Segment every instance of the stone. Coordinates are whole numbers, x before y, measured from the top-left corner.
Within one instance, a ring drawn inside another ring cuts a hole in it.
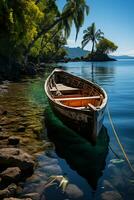
[[[23,126],[19,126],[17,130],[19,132],[24,132],[25,131],[25,127]]]
[[[0,174],[1,178],[2,178],[2,182],[6,182],[11,183],[19,181],[19,180],[21,176],[21,170],[17,167],[10,167],[8,168]]]
[[[102,200],[123,200],[122,196],[116,191],[107,191],[101,194],[101,196]]]
[[[104,183],[104,189],[108,191],[109,190],[114,190],[114,186],[107,180],[104,180],[103,185]]]
[[[24,151],[20,149],[16,148],[4,148],[0,149],[0,165],[7,167],[18,167],[24,172],[28,175],[29,174],[30,176],[33,172],[33,170],[35,163],[33,157]]]
[[[8,138],[8,144],[11,145],[15,145],[19,144],[20,141],[21,140],[17,137],[12,136]]]
[[[70,198],[74,199],[81,198],[83,195],[83,193],[76,185],[72,184],[68,184],[67,188],[66,188],[65,192],[68,196]]]
[[[13,182],[12,184],[8,186],[8,187],[3,190],[0,190],[0,199],[2,199],[15,195],[17,188],[17,187]]]

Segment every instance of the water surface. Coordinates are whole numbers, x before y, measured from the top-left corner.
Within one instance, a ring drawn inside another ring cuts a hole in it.
[[[131,171],[126,162],[118,163],[112,162],[116,157],[113,152],[109,148],[109,144],[114,152],[122,159],[124,159],[123,155],[113,134],[108,118],[107,113],[105,115],[104,126],[102,131],[98,138],[96,147],[94,147],[85,139],[63,125],[62,122],[55,117],[50,108],[44,93],[43,85],[46,78],[53,68],[54,67],[60,67],[67,71],[84,78],[96,82],[104,88],[108,95],[108,105],[116,130],[128,156],[134,168],[134,133],[134,77],[134,60],[120,60],[115,62],[95,62],[97,63],[84,62],[60,63],[54,66],[46,68],[45,73],[42,77],[31,80],[25,80],[22,84],[18,83],[10,83],[8,86],[8,93],[5,93],[0,96],[1,106],[4,106],[8,108],[10,114],[16,113],[15,108],[17,104],[17,117],[19,111],[26,117],[24,124],[17,121],[18,125],[22,125],[28,124],[28,130],[26,127],[26,134],[23,133],[23,139],[30,137],[32,142],[27,142],[30,148],[26,148],[24,142],[22,143],[22,147],[33,152],[36,157],[38,164],[32,178],[28,179],[24,186],[23,194],[33,192],[37,192],[45,195],[47,200],[64,200],[71,199],[85,200],[94,199],[98,200],[105,199],[110,199],[111,195],[115,199],[134,200],[134,175]],[[69,186],[67,192],[63,193],[58,184],[50,186],[46,190],[44,186],[51,175],[62,175],[68,178],[69,182]],[[41,128],[41,123],[43,130],[38,137],[32,129]],[[14,134],[14,127],[5,127],[5,131],[11,131],[11,134]]]

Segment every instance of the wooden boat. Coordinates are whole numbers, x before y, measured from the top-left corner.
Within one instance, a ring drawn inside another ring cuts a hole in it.
[[[104,112],[106,107],[107,101],[107,95],[104,89],[98,85],[92,82],[79,77],[73,75],[60,69],[55,69],[48,77],[45,83],[44,89],[49,100],[51,106],[55,114],[67,125],[74,130],[77,131],[81,133],[85,133],[86,132],[93,143],[95,143],[98,135],[102,127],[103,120],[104,116]]]

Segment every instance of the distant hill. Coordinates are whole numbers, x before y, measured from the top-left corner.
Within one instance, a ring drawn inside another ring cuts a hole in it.
[[[66,50],[68,54],[66,57],[68,58],[72,58],[70,59],[78,57],[80,58],[81,56],[85,56],[90,52],[86,50],[83,50],[83,49],[79,47],[75,48],[65,47]]]
[[[90,51],[86,50],[81,49],[83,48],[77,47],[72,48],[70,47],[65,47],[65,48],[67,52],[68,53],[66,57],[69,58],[74,59],[72,58],[77,58],[77,57],[81,58],[82,55],[83,57],[87,55]],[[134,59],[134,56],[130,56],[126,55],[117,56],[109,55],[111,58],[116,59]]]
[[[118,59],[134,59],[134,57],[133,56],[123,55],[119,56],[115,56],[109,55],[111,58]]]

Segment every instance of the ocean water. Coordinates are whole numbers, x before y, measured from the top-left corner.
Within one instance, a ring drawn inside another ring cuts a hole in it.
[[[113,62],[79,62],[59,63],[55,65],[47,66],[43,75],[37,78],[24,80],[22,83],[9,83],[8,86],[9,93],[8,92],[0,96],[1,106],[2,104],[10,110],[10,103],[7,99],[10,93],[11,106],[13,107],[15,102],[20,105],[24,104],[29,115],[31,109],[37,119],[32,122],[32,126],[36,126],[38,120],[40,127],[43,119],[45,122],[45,129],[43,124],[41,137],[36,139],[44,144],[43,148],[35,147],[35,142],[30,144],[31,151],[33,150],[37,160],[37,165],[33,177],[27,180],[23,187],[22,196],[28,193],[39,193],[42,200],[44,195],[46,200],[106,200],[113,199],[134,200],[134,174],[127,163],[114,135],[108,118],[107,111],[105,112],[104,125],[102,130],[98,137],[96,146],[92,146],[88,140],[74,132],[64,125],[52,112],[44,93],[44,83],[47,76],[52,71],[55,66],[63,69],[76,75],[95,82],[102,86],[106,90],[108,97],[108,107],[117,133],[128,157],[133,167],[134,167],[134,87],[134,60],[123,59]],[[47,185],[51,176],[65,176],[68,180],[68,186],[64,191],[64,185],[60,186],[60,182],[56,179],[53,184]],[[40,110],[40,115],[37,115],[37,109]],[[28,120],[32,120],[28,115]],[[35,141],[36,137],[33,136]],[[25,134],[23,136],[25,139]]]
[[[93,62],[95,63],[87,62],[77,62],[63,63],[59,64],[63,69],[74,74],[84,78],[95,82],[102,86],[106,91],[108,95],[108,107],[117,133],[128,157],[133,167],[134,167],[134,111],[134,60],[127,60],[123,59],[118,61],[112,62]],[[119,158],[124,160],[124,162],[118,161],[116,155],[109,149],[108,153],[105,160],[106,164],[103,170],[102,176],[98,178],[97,187],[92,197],[91,194],[92,187],[89,183],[89,191],[86,186],[82,186],[79,181],[79,186],[86,189],[86,194],[83,200],[90,199],[109,199],[111,194],[115,200],[118,196],[121,198],[127,200],[134,200],[134,174],[125,161],[124,157],[115,137],[112,130],[111,125],[109,121],[107,110],[105,114],[104,125],[107,130],[108,135],[110,140],[108,146],[110,146],[115,153],[119,156]],[[96,165],[97,168],[97,162]]]

